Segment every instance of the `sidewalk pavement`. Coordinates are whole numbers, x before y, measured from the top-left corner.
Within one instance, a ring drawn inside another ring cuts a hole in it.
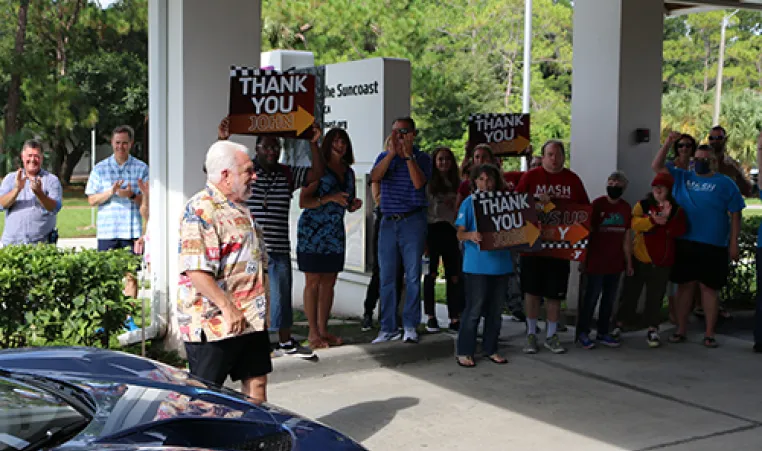
[[[762,383],[762,356],[751,353],[751,342],[719,335],[720,349],[704,349],[699,331],[690,335],[688,344],[665,344],[659,349],[648,349],[643,331],[625,334],[622,348],[585,350],[572,346],[573,332],[562,334],[563,342],[572,349],[565,355],[553,355],[546,351],[534,356],[523,356],[524,324],[505,321],[501,341],[501,350],[512,362],[501,366],[479,358],[475,369],[459,368],[453,360],[454,334],[423,335],[420,345],[400,343],[347,346],[321,351],[319,361],[306,361],[291,357],[276,358],[268,394],[270,402],[336,427],[374,450],[423,448],[449,450],[476,448],[482,450],[536,449],[709,451],[724,448],[735,450],[762,450]],[[670,331],[662,330],[665,341]]]
[[[57,245],[60,248],[74,248],[97,249],[97,239],[93,237],[94,238],[59,238]]]

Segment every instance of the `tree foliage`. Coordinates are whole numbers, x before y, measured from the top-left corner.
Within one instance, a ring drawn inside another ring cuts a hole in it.
[[[132,125],[141,137],[147,111],[147,0],[124,0],[104,10],[98,4],[84,0],[30,0],[26,46],[22,55],[10,58],[13,41],[8,42],[15,20],[4,21],[0,28],[0,66],[20,70],[24,75],[21,87],[22,102],[19,118],[21,136],[39,136],[50,148],[50,167],[65,183],[69,182],[74,168],[89,145],[91,130],[95,126],[99,143],[106,142],[114,126],[124,123]],[[0,0],[0,13],[11,20],[17,11],[12,0]],[[5,151],[17,151],[21,139],[5,133]],[[0,76],[0,95],[7,95],[7,77]]]
[[[467,136],[465,121],[469,114],[488,112],[520,112],[522,103],[524,0],[358,0],[263,0],[263,50],[278,49],[308,50],[315,54],[317,64],[327,64],[378,56],[406,58],[412,61],[412,113],[420,127],[420,143],[425,148],[448,144],[457,152],[461,151]],[[666,18],[664,36],[664,129],[681,129],[703,139],[711,125],[722,20],[729,10]],[[570,137],[572,50],[572,2],[568,0],[534,0],[531,79],[532,140],[535,147],[550,138],[568,141]],[[730,131],[730,152],[747,162],[752,162],[751,147],[761,119],[759,91],[762,86],[762,37],[760,33],[761,13],[741,11],[731,18],[727,32],[721,121]]]

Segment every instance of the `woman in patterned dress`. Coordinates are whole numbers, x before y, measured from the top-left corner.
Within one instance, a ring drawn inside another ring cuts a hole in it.
[[[345,239],[344,216],[346,211],[353,212],[362,207],[362,200],[355,198],[355,176],[351,166],[354,162],[352,147],[348,134],[342,129],[334,128],[327,133],[321,147],[322,161],[313,162],[313,174],[300,192],[300,207],[304,209],[298,223],[297,234],[297,260],[299,269],[305,273],[304,306],[309,324],[309,342],[312,349],[325,348],[329,346],[337,346],[343,343],[340,338],[328,333],[327,325],[334,298],[334,288],[338,273],[343,270],[345,258]]]

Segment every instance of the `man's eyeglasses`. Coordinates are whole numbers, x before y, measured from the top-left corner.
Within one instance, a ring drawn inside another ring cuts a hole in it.
[[[718,140],[724,140],[725,138],[725,136],[721,135],[715,136],[711,136],[711,135],[707,138],[711,141]]]
[[[406,134],[410,133],[410,130],[406,128],[401,128],[394,130],[398,133],[402,135],[406,135]]]
[[[678,143],[677,148],[691,148],[692,146],[692,144],[690,143]]]
[[[260,149],[267,151],[277,152],[280,151],[280,147],[278,146],[265,146],[259,145],[261,146],[256,146]]]

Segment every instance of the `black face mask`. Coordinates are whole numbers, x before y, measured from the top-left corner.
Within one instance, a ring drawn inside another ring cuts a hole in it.
[[[624,188],[620,186],[607,186],[607,195],[612,199],[619,199],[623,194]]]

